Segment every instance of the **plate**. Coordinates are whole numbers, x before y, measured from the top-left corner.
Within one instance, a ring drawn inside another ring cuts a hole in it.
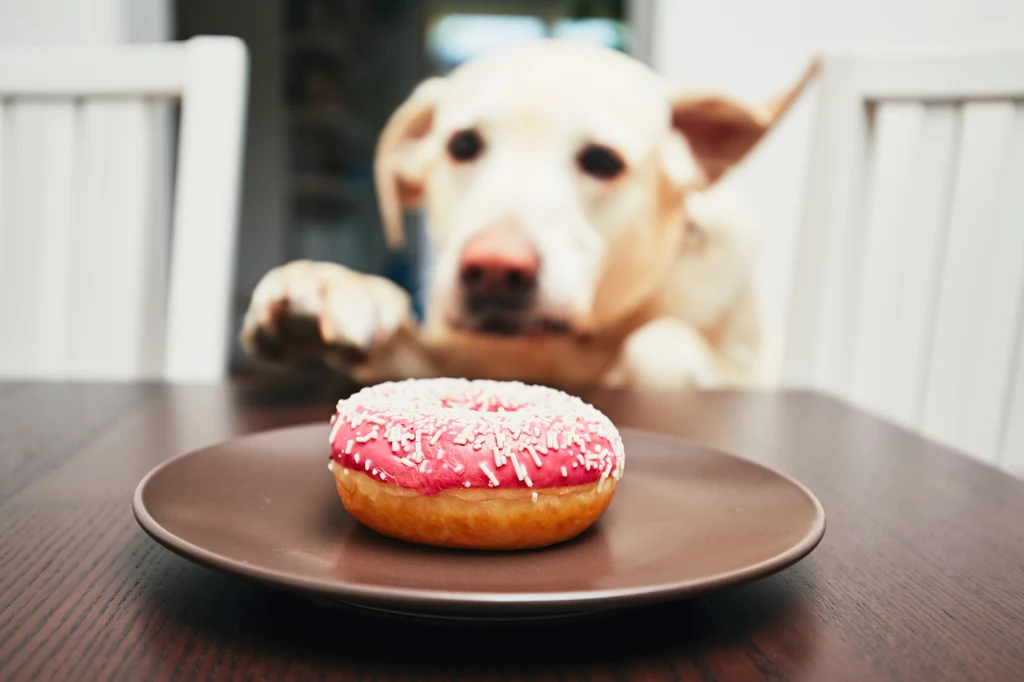
[[[493,620],[570,616],[679,598],[768,575],[794,563],[814,549],[826,529],[823,508],[810,491],[790,478],[751,461],[668,436],[627,429],[621,430],[627,458],[624,473],[608,511],[586,533],[570,541],[546,549],[511,552],[455,551],[413,545],[381,536],[361,525],[345,512],[327,467],[329,426],[318,424],[264,432],[231,440],[171,459],[151,471],[136,488],[133,506],[138,523],[156,540],[185,558],[212,568],[300,592],[318,599],[395,614]]]

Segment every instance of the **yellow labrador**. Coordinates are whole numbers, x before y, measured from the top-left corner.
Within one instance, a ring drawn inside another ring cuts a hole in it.
[[[439,375],[521,380],[569,388],[598,384],[621,384],[659,387],[743,385],[757,380],[762,338],[754,292],[752,243],[743,222],[716,192],[715,182],[754,147],[805,86],[814,69],[773,104],[756,109],[717,95],[679,93],[642,63],[615,51],[559,41],[543,41],[487,55],[419,86],[390,119],[379,141],[374,174],[388,244],[403,245],[403,211],[422,207],[436,254],[423,326],[414,323],[408,295],[387,280],[323,262],[297,261],[270,271],[256,288],[240,337],[245,348],[255,356],[274,361],[315,353],[361,382]]]

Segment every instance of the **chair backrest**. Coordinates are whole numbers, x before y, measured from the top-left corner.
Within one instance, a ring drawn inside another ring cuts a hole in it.
[[[1024,47],[995,53],[930,55],[837,54],[824,58],[803,220],[798,247],[782,377],[785,383],[829,391],[935,439],[1010,470],[1024,474],[1024,98]]]
[[[230,345],[228,340],[248,78],[248,54],[242,41],[229,37],[201,37],[178,43],[65,48],[0,49],[0,377],[110,380],[152,378],[186,382],[216,381],[226,374]],[[180,104],[177,149],[172,146],[175,102]]]

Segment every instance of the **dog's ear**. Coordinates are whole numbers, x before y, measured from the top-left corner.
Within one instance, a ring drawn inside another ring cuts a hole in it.
[[[764,107],[751,107],[719,95],[684,94],[677,97],[671,103],[672,126],[686,141],[703,174],[707,185],[713,184],[729,169],[740,161],[780,119],[810,82],[819,68],[819,62],[815,59],[795,85],[782,95]]]
[[[444,78],[436,77],[422,82],[402,105],[393,113],[381,134],[376,149],[374,167],[374,178],[385,238],[390,248],[401,248],[405,242],[403,215],[405,208],[415,208],[421,199],[427,156],[422,144],[431,131],[436,106],[444,86]]]

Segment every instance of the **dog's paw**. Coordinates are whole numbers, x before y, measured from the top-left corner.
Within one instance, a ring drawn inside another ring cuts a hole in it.
[[[411,322],[411,303],[407,294],[395,284],[380,277],[355,272],[337,264],[321,262],[295,261],[270,271],[256,287],[240,333],[241,344],[250,355],[266,361],[283,362],[305,357],[323,359],[331,364],[351,367],[366,361],[378,349],[386,345],[403,325]]]
[[[624,342],[618,361],[603,379],[607,386],[624,386],[660,389],[704,388],[715,385],[719,379],[714,356],[704,338],[697,329],[688,324],[672,318],[662,318],[650,322],[632,333]]]

